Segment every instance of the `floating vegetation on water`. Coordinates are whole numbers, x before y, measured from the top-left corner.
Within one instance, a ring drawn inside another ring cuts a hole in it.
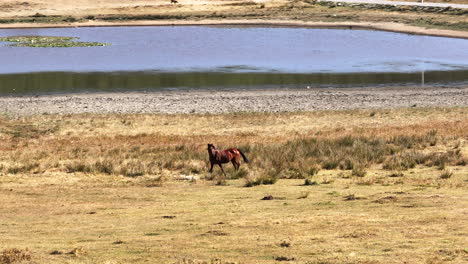
[[[16,44],[11,44],[8,46],[23,47],[85,47],[102,46],[106,46],[111,45],[106,43],[92,42],[85,42],[73,41],[78,38],[72,37],[45,36],[12,36],[8,37],[4,37],[0,38],[0,42],[13,42]]]
[[[85,47],[102,46],[106,46],[110,45],[105,43],[91,42],[75,42],[71,41],[73,42],[51,42],[25,43],[13,44],[9,46],[22,47]]]
[[[13,42],[30,43],[47,42],[68,41],[70,41],[77,38],[72,37],[68,37],[48,36],[12,36],[8,37],[4,37],[0,38],[0,41],[5,42]]]

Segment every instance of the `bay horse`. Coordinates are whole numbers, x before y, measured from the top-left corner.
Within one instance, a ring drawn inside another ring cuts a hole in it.
[[[209,160],[211,164],[211,168],[210,168],[209,172],[212,173],[214,164],[218,164],[222,171],[225,176],[227,176],[226,175],[221,164],[231,162],[236,170],[238,170],[240,166],[240,155],[247,164],[249,161],[242,151],[236,148],[232,148],[225,150],[217,150],[213,144],[208,144],[208,148]]]

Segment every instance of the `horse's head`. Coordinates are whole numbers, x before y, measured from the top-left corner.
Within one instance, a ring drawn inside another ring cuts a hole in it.
[[[212,144],[208,144],[208,148],[209,152],[211,149],[215,149],[215,146]]]

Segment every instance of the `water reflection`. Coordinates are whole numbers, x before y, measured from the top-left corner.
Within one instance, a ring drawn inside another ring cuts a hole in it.
[[[415,73],[325,73],[303,74],[273,73],[242,73],[208,72],[173,73],[159,72],[98,72],[88,73],[66,72],[26,73],[0,75],[0,95],[46,94],[55,93],[95,92],[112,91],[155,91],[165,89],[208,89],[231,88],[304,88],[308,86],[313,87],[344,87],[410,84],[466,83],[468,79],[468,70],[462,71],[434,71]]]

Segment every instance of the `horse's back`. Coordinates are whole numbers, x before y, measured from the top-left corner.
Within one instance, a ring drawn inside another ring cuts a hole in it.
[[[239,155],[239,150],[236,148],[233,148],[229,149],[225,150],[225,151],[230,153]]]
[[[230,160],[235,159],[239,156],[240,156],[239,152],[236,148],[232,148],[230,149],[223,150],[221,151],[217,151],[217,155],[215,155],[215,159],[214,161],[222,163],[226,163],[232,161]]]

